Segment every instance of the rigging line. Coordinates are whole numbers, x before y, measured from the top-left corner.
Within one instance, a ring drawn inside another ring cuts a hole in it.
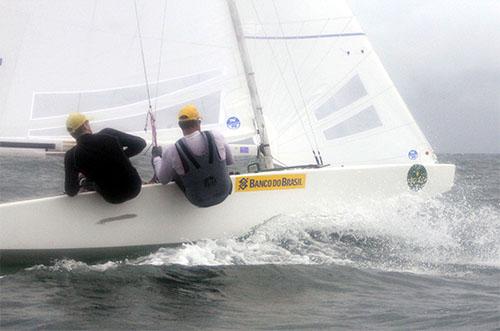
[[[280,64],[276,62],[276,55],[272,46],[271,45],[268,39],[266,41],[268,45],[271,52],[272,57],[275,62],[280,74],[282,80],[288,94],[289,94],[291,102],[298,118],[300,122],[308,143],[312,150],[314,156],[314,148],[305,126],[296,106],[295,101],[288,85],[285,79],[283,71],[281,68]],[[254,1],[252,0],[251,3],[257,19],[262,27],[263,27],[261,20],[255,5]],[[267,33],[264,28],[263,32],[267,37]]]
[[[321,154],[320,153],[319,146],[314,128],[312,124],[311,118],[302,90],[295,67],[293,62],[293,58],[290,51],[288,44],[288,40],[285,40],[285,46],[288,56],[289,56],[293,74],[296,82],[301,100],[302,100],[307,119],[311,132],[318,155],[320,159],[318,159],[313,148],[313,153],[318,164],[322,164]],[[284,37],[284,33],[282,25],[276,5],[276,2],[273,0],[272,2],[278,22],[282,36]]]
[[[283,63],[285,68],[288,66],[287,59],[285,59],[281,62],[279,57],[278,58],[269,42],[268,45],[271,50],[271,55],[275,63],[278,70],[273,73],[272,77],[268,77],[267,81],[268,83],[263,92],[266,100],[269,100],[267,104],[267,108],[272,109],[279,106],[274,105],[282,105],[287,102],[290,102],[295,111],[284,119],[280,120],[280,127],[285,128],[285,130],[279,132],[285,132],[290,128],[292,124],[298,121],[302,121],[290,89],[284,76],[284,71],[279,64],[279,63]],[[286,90],[286,93],[276,93],[276,89],[281,86],[285,86]],[[306,131],[305,126],[301,123],[304,131]],[[313,150],[313,143],[309,143],[309,144]]]
[[[317,46],[323,42],[324,41],[319,38],[315,40],[314,45],[314,46],[309,49],[309,51],[302,62],[298,67],[298,71],[300,72],[301,70],[308,61],[309,56],[310,58],[311,53],[316,50]],[[322,28],[320,34],[323,35],[325,30],[329,23],[331,18],[328,18]]]
[[[154,111],[156,114],[158,99],[159,84],[160,78],[162,60],[162,56],[164,37],[165,27],[167,8],[167,0],[165,0],[164,3],[164,7],[162,21],[161,35],[160,40],[161,38],[159,54],[158,67],[157,75],[156,79],[155,100]]]
[[[289,101],[290,99],[295,110],[296,108],[291,92],[286,84],[282,70],[277,60],[277,57],[275,53],[273,48],[268,39],[267,41],[266,41],[271,52],[271,57],[275,63],[278,69],[278,73],[273,73],[273,77],[266,80],[272,82],[266,86],[268,88],[263,88],[262,92],[266,99],[268,98],[267,95],[272,94],[272,98],[269,96],[269,101],[266,106],[270,109],[274,109],[274,104],[277,97],[277,94],[273,92],[275,87],[280,85],[279,79],[274,78],[276,77],[281,78],[283,84],[287,89]],[[252,0],[252,6],[258,21],[261,23],[259,15]],[[264,29],[264,34],[267,35],[266,31]],[[285,94],[282,98],[287,96]],[[310,143],[311,147],[312,149],[312,144]],[[255,26],[258,27],[257,23]],[[262,24],[259,26],[263,26]],[[305,137],[309,139],[309,137]]]
[[[288,41],[285,39],[285,47],[291,64],[292,70],[299,92],[300,97],[303,103],[304,108],[306,115],[307,121],[312,134],[317,153],[313,150],[313,154],[316,160],[317,164],[323,164],[320,151],[319,146],[317,139],[316,134],[313,127],[310,114],[309,115],[308,107],[305,100],[302,89],[294,63],[293,58],[288,45]],[[284,33],[282,25],[276,5],[275,1],[273,0],[273,5],[275,12],[279,25],[282,36],[284,36]]]
[[[299,66],[297,70],[300,72],[304,66],[307,62],[310,55],[318,45],[319,44],[319,40],[318,38],[314,44],[314,47],[310,47],[309,51],[302,62]],[[328,24],[332,19],[333,18],[330,18],[326,19],[322,19],[322,21],[326,21],[325,22],[321,30],[320,34],[322,34],[325,30]],[[341,33],[342,33],[345,31],[346,27],[345,25],[344,27]],[[343,19],[347,19],[344,17],[340,18]],[[331,48],[333,45],[329,47]],[[336,42],[337,41],[333,42],[336,43]]]
[[[144,74],[146,87],[147,94],[149,106],[150,110],[151,108],[151,100],[149,84],[147,73],[145,58],[141,32],[139,19],[137,6],[137,2],[138,1],[134,0],[134,6],[135,10],[137,27],[140,46],[141,54],[142,61]]]
[[[315,39],[317,40],[314,43],[314,47],[311,47],[308,52],[301,64],[299,65],[298,69],[299,73],[304,66],[306,62],[307,64],[308,59],[313,51],[318,47],[316,46],[320,43],[319,39]],[[320,34],[323,34],[328,24],[332,19],[330,18],[326,18],[328,19],[321,19],[321,21],[325,21],[325,22],[321,30]],[[303,24],[301,25],[303,26],[306,21],[302,21]],[[290,123],[293,121],[293,117],[292,119],[287,122],[291,122]]]
[[[296,115],[297,116],[290,116],[286,122],[286,120],[280,123],[282,127],[288,127],[292,124],[298,119],[300,119],[300,115],[297,110]],[[278,95],[274,92],[271,100],[269,104],[271,109],[273,108],[275,102],[279,104],[284,101],[282,99],[287,96],[282,94],[281,98],[278,98]],[[301,31],[303,26],[304,26],[304,22],[301,22],[301,29],[300,27],[299,32]],[[279,80],[278,82],[274,81],[273,85],[279,85]],[[293,62],[291,60],[290,62],[291,66],[293,66]],[[288,59],[285,58],[286,64],[288,61]],[[271,92],[268,93],[272,93],[272,89],[269,89]],[[267,39],[271,39],[273,38],[269,38]]]
[[[137,6],[137,2],[138,1],[134,0],[134,4],[138,34],[140,46],[142,61],[144,73],[146,88],[148,100],[148,111],[146,117],[146,124],[144,130],[146,133],[147,129],[147,123],[149,118],[152,132],[152,137],[153,145],[157,147],[157,136],[156,131],[155,118],[152,112],[151,98],[150,91],[149,83],[147,75],[147,71],[145,59],[144,50],[141,31]]]

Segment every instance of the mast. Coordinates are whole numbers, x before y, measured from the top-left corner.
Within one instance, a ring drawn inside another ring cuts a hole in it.
[[[261,146],[260,144],[259,149],[262,154],[259,154],[259,164],[264,169],[273,169],[273,161],[270,148],[268,135],[266,130],[261,103],[260,100],[255,79],[255,74],[253,70],[247,48],[245,42],[241,22],[236,5],[234,0],[227,0],[228,5],[239,48],[239,51],[245,72],[246,79],[250,94],[258,134],[260,138]]]

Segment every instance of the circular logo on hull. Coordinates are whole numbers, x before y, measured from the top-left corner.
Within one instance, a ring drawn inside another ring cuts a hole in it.
[[[407,177],[407,182],[410,189],[414,191],[418,191],[422,189],[425,185],[428,179],[428,176],[427,171],[424,166],[419,164],[415,164],[409,169]]]
[[[228,117],[226,124],[229,129],[237,129],[239,128],[241,124],[240,120],[236,117],[230,117],[229,119]]]

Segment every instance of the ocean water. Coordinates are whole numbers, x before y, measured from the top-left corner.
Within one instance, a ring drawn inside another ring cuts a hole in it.
[[[303,213],[276,216],[243,237],[224,240],[208,240],[160,249],[155,253],[132,260],[104,261],[98,265],[72,260],[63,260],[2,274],[0,280],[0,328],[5,329],[166,329],[170,330],[221,329],[307,330],[328,329],[404,329],[487,330],[500,329],[500,155],[440,155],[440,161],[457,164],[455,185],[452,191],[432,200],[420,201],[403,197],[380,201],[368,201],[352,206],[340,206],[335,210],[309,210],[305,207]],[[62,191],[63,166],[61,157],[0,156],[0,202],[57,194]],[[145,159],[138,161],[144,178],[151,176]]]

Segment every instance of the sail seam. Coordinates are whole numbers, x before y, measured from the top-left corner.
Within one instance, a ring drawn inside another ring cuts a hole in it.
[[[350,37],[357,36],[364,36],[367,34],[360,32],[358,33],[343,33],[333,34],[311,35],[305,35],[283,36],[255,36],[253,35],[245,36],[246,39],[263,40],[284,40],[309,39],[332,38]]]

